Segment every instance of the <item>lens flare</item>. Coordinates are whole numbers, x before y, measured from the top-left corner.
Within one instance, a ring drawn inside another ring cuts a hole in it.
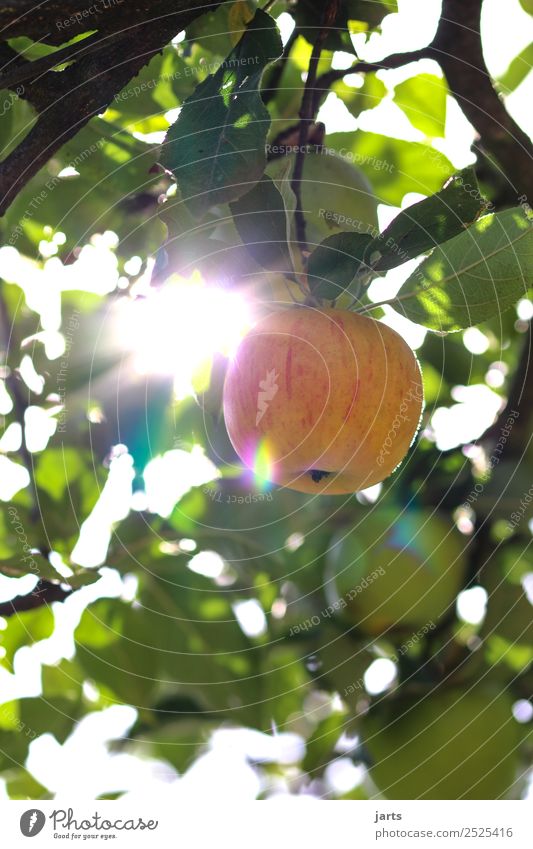
[[[134,368],[141,374],[154,373],[174,375],[176,398],[181,399],[193,393],[193,380],[201,370],[207,368],[214,353],[218,352],[230,357],[251,324],[247,302],[240,294],[205,284],[200,275],[195,272],[190,279],[178,278],[169,280],[161,289],[125,303],[118,320],[118,335],[121,345],[132,352]]]
[[[256,486],[260,489],[264,491],[270,488],[270,482],[273,477],[273,464],[270,452],[266,440],[263,439],[258,443],[253,462],[251,466],[253,469]]]

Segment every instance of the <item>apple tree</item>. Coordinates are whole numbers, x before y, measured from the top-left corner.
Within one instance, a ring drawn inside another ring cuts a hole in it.
[[[79,725],[117,705],[132,708],[129,727],[110,742],[109,751],[165,762],[177,779],[209,751],[215,733],[252,729],[264,742],[261,755],[249,755],[261,799],[283,792],[338,799],[519,798],[525,794],[533,750],[532,483],[531,413],[532,143],[505,105],[530,70],[531,46],[523,49],[500,78],[491,77],[484,56],[481,0],[444,0],[433,38],[406,52],[396,0],[232,0],[207,4],[192,0],[15,2],[0,7],[0,417],[0,776],[10,798],[52,798],[55,786],[35,765],[40,741],[49,734],[63,747]],[[94,793],[114,797],[128,788],[102,782]]]

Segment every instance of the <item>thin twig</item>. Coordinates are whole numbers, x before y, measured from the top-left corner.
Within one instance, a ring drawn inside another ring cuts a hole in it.
[[[419,61],[425,58],[432,58],[431,48],[428,46],[417,50],[403,53],[393,54],[379,61],[373,62],[358,61],[352,66],[346,69],[332,69],[324,73],[317,79],[315,87],[315,101],[314,108],[316,113],[321,99],[334,83],[345,78],[347,76],[356,73],[366,73],[375,72],[379,70],[388,70],[395,69],[414,62]]]
[[[318,34],[312,49],[299,115],[300,121],[300,126],[296,159],[291,185],[296,198],[295,220],[296,228],[296,237],[302,251],[307,249],[305,220],[302,207],[301,184],[309,127],[313,122],[315,117],[314,106],[315,101],[314,92],[317,76],[317,71],[323,45],[332,24],[336,17],[338,8],[338,0],[329,0],[326,7]]]

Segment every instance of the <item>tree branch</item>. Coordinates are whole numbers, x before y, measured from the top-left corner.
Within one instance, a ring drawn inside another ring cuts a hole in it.
[[[59,585],[43,580],[39,580],[32,592],[22,596],[17,596],[6,602],[0,603],[0,617],[7,618],[13,615],[35,609],[58,601],[62,602],[75,591],[71,589],[66,589]]]
[[[127,26],[124,20],[125,10],[119,3],[102,6],[101,14],[93,15],[94,21],[82,16],[82,25],[76,18],[60,40],[71,39],[81,27],[83,31],[98,26],[98,35],[77,44],[75,54],[69,47],[33,64],[11,54],[9,62],[15,67],[3,77],[13,85],[29,78],[35,81],[26,86],[23,96],[38,109],[39,119],[20,144],[0,165],[0,217],[20,191],[48,160],[94,116],[105,110],[119,91],[181,30],[200,14],[217,6],[218,2],[207,6],[200,0],[176,3],[171,0],[133,0],[128,5]],[[47,28],[88,7],[77,2],[41,4],[37,7],[26,0],[19,0],[0,12],[0,22],[9,36],[21,34],[32,35],[35,19],[40,21],[40,41]],[[74,63],[61,72],[53,72],[49,69],[66,58],[75,59]],[[22,18],[25,28],[20,32]]]
[[[440,65],[446,77],[450,90],[480,137],[480,146],[496,160],[507,178],[512,184],[517,198],[522,194],[533,199],[533,145],[528,137],[509,115],[504,104],[493,87],[483,55],[480,31],[480,20],[482,0],[444,0],[438,29],[430,49],[430,54]]]
[[[310,125],[314,122],[316,114],[314,93],[317,71],[323,44],[328,35],[329,29],[336,17],[338,8],[338,0],[329,0],[324,11],[320,29],[312,49],[299,115],[300,119],[300,124],[297,155],[291,185],[296,198],[295,221],[297,238],[301,249],[305,249],[307,245],[306,240],[306,234],[305,219],[303,214],[301,194],[301,183],[307,139]]]
[[[370,62],[360,61],[356,63],[348,69],[333,69],[324,73],[317,79],[315,87],[315,96],[316,100],[315,109],[315,115],[321,99],[326,91],[336,82],[353,73],[365,73],[374,72],[380,70],[386,70],[395,69],[416,61],[426,58],[430,58],[431,52],[430,47],[429,46],[416,50],[403,53],[393,54],[377,62]]]

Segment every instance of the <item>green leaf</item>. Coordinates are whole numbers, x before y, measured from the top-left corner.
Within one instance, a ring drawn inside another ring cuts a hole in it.
[[[286,238],[293,267],[295,271],[301,272],[303,268],[303,261],[299,246],[294,231],[293,223],[297,202],[296,196],[293,190],[291,181],[293,170],[291,160],[287,158],[285,165],[278,168],[277,174],[272,177],[275,185],[282,197],[285,211]]]
[[[17,770],[9,770],[5,776],[7,791],[10,800],[26,800],[47,799],[52,798],[52,793],[41,784],[26,770],[22,768]]]
[[[283,199],[272,179],[265,174],[251,191],[230,205],[235,225],[244,244],[257,263],[269,270],[287,273],[292,271],[292,263],[287,238],[287,221]]]
[[[327,238],[313,251],[308,260],[308,281],[310,289],[316,297],[328,300],[333,300],[349,287],[362,264],[365,253],[372,241],[372,235],[354,232],[341,232]]]
[[[179,101],[172,87],[172,82],[185,79],[188,83],[188,95],[192,93],[195,82],[193,74],[189,73],[185,62],[178,54],[174,46],[168,45],[161,53],[156,55],[122,90],[115,95],[105,114],[106,119],[109,119],[132,132],[148,133],[168,129],[169,122],[165,118],[163,113],[178,106]]]
[[[95,583],[101,579],[101,573],[96,569],[79,569],[76,573],[71,576],[62,579],[62,582],[73,590],[75,590]]]
[[[123,701],[142,707],[147,705],[157,684],[158,666],[158,656],[148,643],[154,639],[151,633],[153,623],[144,610],[134,610],[122,601],[104,599],[90,605],[83,614],[75,634],[77,648],[76,657],[79,664],[99,687],[104,687]]]
[[[332,90],[344,103],[352,115],[356,118],[364,111],[375,108],[387,93],[387,89],[384,83],[377,77],[375,73],[369,73],[364,75],[364,81],[362,86],[358,88],[350,85],[344,79],[337,82],[332,86]]]
[[[372,266],[375,271],[384,272],[424,253],[459,234],[476,219],[487,204],[479,190],[474,170],[469,168],[452,178],[442,191],[412,205],[400,213],[385,230],[369,246],[366,257],[371,258],[374,251],[378,251],[381,255],[377,262],[372,262]]]
[[[245,23],[253,17],[254,10],[251,0],[244,0],[238,2],[231,1],[222,3],[215,9],[209,11],[198,17],[188,25],[186,32],[188,43],[196,42],[199,47],[219,56],[224,56],[232,49],[245,27]]]
[[[444,79],[433,74],[423,73],[408,79],[396,85],[393,100],[400,107],[414,127],[430,137],[443,137],[445,132],[447,86]]]
[[[15,614],[9,617],[7,628],[0,633],[0,646],[4,650],[4,654],[0,662],[11,671],[14,656],[18,649],[24,646],[32,645],[51,636],[54,626],[54,616],[50,607],[43,607],[33,610]]]
[[[37,487],[44,490],[56,501],[61,501],[67,488],[71,487],[75,480],[81,475],[85,468],[83,461],[80,456],[79,452],[72,448],[64,447],[60,448],[50,448],[39,456],[37,460],[35,475],[35,480]]]
[[[498,78],[498,82],[502,89],[507,92],[514,91],[523,81],[527,77],[533,66],[533,42],[531,42],[512,60],[504,74]]]
[[[334,148],[363,172],[370,182],[379,202],[400,206],[404,195],[410,191],[430,195],[440,190],[443,184],[456,170],[445,156],[428,144],[405,141],[387,136],[360,131],[353,133],[335,133],[328,136],[328,146]]]
[[[28,575],[33,575],[41,579],[56,582],[64,582],[65,580],[42,554],[35,552],[30,554],[24,555],[25,561],[22,557],[5,560],[0,560],[0,573],[8,577],[16,578]]]
[[[347,717],[343,714],[338,712],[332,714],[328,717],[319,723],[306,743],[306,754],[302,764],[303,769],[309,773],[318,773],[322,772],[332,759],[335,747],[347,725]]]
[[[62,744],[72,732],[81,712],[81,700],[73,701],[71,699],[60,696],[52,698],[39,696],[35,698],[25,698],[20,700],[20,719],[31,738],[47,733],[53,734],[58,742]]]
[[[161,163],[175,175],[186,204],[194,215],[200,218],[214,204],[235,200],[249,190],[251,183],[260,179],[266,165],[265,142],[270,120],[268,111],[263,104],[259,89],[261,77],[266,65],[282,53],[282,45],[275,21],[259,9],[240,41],[214,75],[209,77],[197,87],[194,93],[185,103],[176,122],[167,134],[161,156]]]
[[[0,771],[8,769],[18,768],[25,760],[27,756],[30,739],[24,734],[22,734],[18,731],[12,731],[8,732],[0,730]]]
[[[484,216],[468,230],[436,249],[407,280],[390,304],[408,318],[433,330],[454,331],[479,323],[509,308],[525,293],[533,281],[533,228],[525,213],[518,207],[497,214]]]

